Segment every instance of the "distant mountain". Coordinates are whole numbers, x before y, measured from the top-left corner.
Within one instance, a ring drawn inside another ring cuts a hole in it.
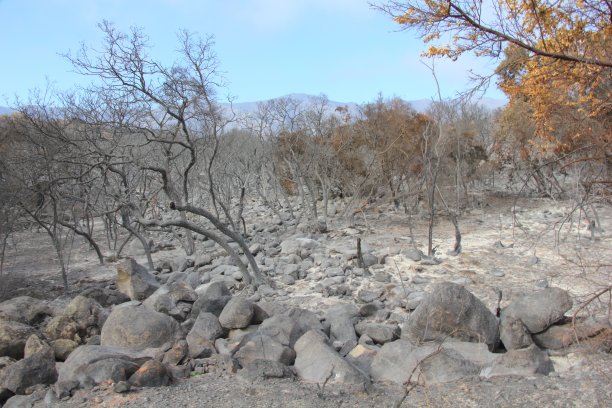
[[[232,107],[234,111],[238,116],[242,116],[253,113],[257,111],[257,105],[262,102],[268,102],[266,100],[262,101],[244,102],[233,103]],[[330,100],[328,103],[328,110],[333,113],[338,108],[346,108],[352,117],[356,117],[359,111],[360,104],[353,102],[339,102]],[[504,100],[484,97],[477,103],[489,109],[494,110],[502,107],[507,103]],[[417,112],[425,113],[432,103],[432,99],[418,99],[407,101]],[[272,99],[291,98],[297,100],[303,103],[307,103],[317,96],[311,95],[294,93]],[[15,112],[12,108],[0,106],[0,115],[9,115]],[[228,109],[230,104],[222,104]]]
[[[0,115],[9,115],[15,112],[14,111],[14,110],[10,108],[2,106],[0,106]]]
[[[233,103],[232,107],[235,113],[239,116],[253,113],[257,111],[257,105],[263,102],[267,102],[267,100],[262,101],[246,102]],[[341,107],[347,108],[349,113],[354,117],[358,113],[360,104],[353,102],[344,102],[332,101],[328,101],[329,111],[332,112]],[[493,110],[503,107],[507,102],[503,100],[485,97],[478,101],[478,104],[488,109]],[[432,99],[419,99],[406,101],[408,103],[418,112],[422,113],[426,112],[432,103]],[[301,94],[295,93],[297,94],[290,94],[272,99],[291,98],[297,100],[303,103],[307,103],[313,98],[317,97],[313,95]],[[225,106],[229,108],[229,104]]]

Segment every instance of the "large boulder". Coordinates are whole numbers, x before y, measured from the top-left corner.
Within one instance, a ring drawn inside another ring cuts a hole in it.
[[[228,302],[232,298],[231,293],[225,283],[220,281],[213,282],[201,286],[196,289],[198,296],[192,307],[191,313],[191,317],[196,318],[200,312],[209,312],[219,316]]]
[[[244,367],[256,360],[269,360],[278,362],[287,365],[293,364],[296,355],[295,351],[267,335],[259,333],[247,334],[240,342],[238,351],[233,355],[240,363]]]
[[[76,322],[68,316],[62,315],[58,315],[49,320],[43,330],[44,334],[51,340],[64,339],[68,339],[80,343],[82,339],[79,334],[79,328]]]
[[[5,368],[2,373],[2,382],[1,387],[7,389],[16,394],[25,394],[26,389],[37,384],[53,384],[57,379],[57,374],[53,350],[48,346],[44,346],[40,350],[25,358]]]
[[[154,275],[149,272],[145,267],[139,264],[133,258],[129,258],[117,266],[117,277],[116,282],[118,290],[128,296],[133,300],[143,300],[155,292],[160,286]]]
[[[199,314],[194,324],[186,338],[188,344],[189,354],[191,358],[201,358],[210,357],[211,354],[215,352],[214,341],[224,334],[224,330],[221,326],[218,318],[214,314],[205,312]]]
[[[15,321],[29,325],[34,325],[42,321],[46,317],[53,314],[51,310],[44,301],[28,296],[19,296],[0,303],[0,319]]]
[[[325,320],[330,326],[330,337],[332,341],[338,341],[344,344],[356,342],[357,338],[354,326],[359,316],[359,309],[353,304],[339,304],[330,308],[325,315]]]
[[[547,375],[554,370],[554,366],[547,353],[539,348],[535,345],[532,345],[527,348],[516,350],[511,350],[504,354],[499,355],[489,366],[482,370],[481,377],[488,378],[499,376],[531,376],[535,374]]]
[[[134,302],[131,302],[115,307],[107,319],[101,331],[101,346],[127,347],[140,350],[153,347],[159,347],[168,342],[172,343],[183,336],[179,323],[171,317],[165,314],[148,309],[141,305]]]
[[[296,343],[294,348],[296,353],[295,368],[299,378],[306,382],[338,384],[363,385],[368,383],[369,379],[366,374],[362,372],[343,358],[328,344],[328,340],[324,334],[316,330],[308,330]]]
[[[548,328],[563,318],[565,313],[572,307],[572,301],[567,291],[557,288],[547,288],[541,291],[521,297],[503,309],[501,313],[500,334],[503,343],[507,350],[524,348],[529,346],[533,343],[530,334],[540,333]]]
[[[258,332],[269,336],[285,346],[293,347],[295,343],[304,333],[293,318],[285,315],[275,315],[263,321],[259,327]]]
[[[219,317],[219,321],[224,328],[229,329],[240,329],[249,326],[254,314],[254,306],[252,302],[245,298],[236,296],[232,298],[223,309]]]
[[[35,329],[28,325],[16,321],[4,320],[0,320],[0,357],[7,356],[16,359],[22,358],[24,354],[24,348],[28,337],[34,333]]]
[[[497,318],[483,303],[461,285],[447,282],[435,285],[432,291],[420,304],[410,316],[402,331],[402,336],[414,342],[421,342],[433,340],[441,340],[450,337],[463,341],[474,342],[482,342],[488,345],[490,349],[494,348],[499,339]]]
[[[428,383],[445,382],[452,381],[478,374],[482,368],[491,363],[496,355],[490,352],[484,343],[459,342],[429,343],[417,346],[404,339],[384,344],[372,361],[370,371],[372,379],[376,381],[404,384],[410,380],[415,382],[421,374]]]
[[[163,363],[155,360],[148,360],[133,374],[129,377],[129,383],[134,386],[141,387],[154,387],[167,386],[170,382],[171,378],[170,374]]]
[[[120,304],[126,302],[130,300],[129,296],[116,290],[107,288],[97,287],[92,287],[84,290],[80,293],[82,296],[90,298],[94,300],[104,307],[109,307],[113,305]]]
[[[76,323],[79,333],[83,337],[98,334],[106,319],[108,315],[107,311],[97,302],[94,299],[78,295],[68,305],[63,313],[63,315],[71,319]]]
[[[191,305],[197,300],[198,296],[196,292],[184,281],[178,281],[172,283],[164,284],[146,299],[143,303],[144,306],[152,310],[167,314],[179,320],[185,320],[191,309]]]
[[[399,338],[400,334],[400,327],[396,324],[392,324],[378,323],[362,321],[355,326],[355,329],[358,335],[366,335],[378,344],[384,344],[390,342]]]
[[[125,381],[145,362],[154,358],[159,349],[148,349],[141,351],[135,351],[131,349],[117,347],[97,346],[86,346],[79,347],[71,353],[59,369],[57,387],[57,393],[63,395],[67,388],[91,386],[110,379],[114,382]]]

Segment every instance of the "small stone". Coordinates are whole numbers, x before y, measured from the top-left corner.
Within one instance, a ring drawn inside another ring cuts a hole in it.
[[[114,384],[113,389],[114,393],[125,393],[130,391],[131,387],[131,385],[126,381],[119,381],[118,383]]]

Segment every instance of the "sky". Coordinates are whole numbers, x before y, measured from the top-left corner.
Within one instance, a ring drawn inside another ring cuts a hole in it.
[[[372,9],[365,0],[34,0],[0,0],[0,105],[12,106],[16,96],[24,100],[33,89],[45,89],[49,83],[56,89],[65,90],[91,80],[77,75],[62,54],[73,53],[83,44],[98,49],[102,43],[102,35],[97,25],[103,20],[113,22],[118,30],[126,32],[132,27],[141,27],[150,39],[151,55],[169,65],[176,57],[178,31],[183,29],[202,35],[214,35],[215,49],[227,86],[225,92],[239,102],[264,100],[293,93],[324,94],[332,101],[362,103],[374,101],[379,94],[411,100],[433,98],[436,94],[435,81],[430,71],[422,64],[420,55],[426,47],[415,32],[404,31],[386,15]],[[468,69],[483,74],[491,73],[497,65],[495,61],[465,57],[456,62],[436,60],[436,71],[444,97],[452,97],[469,86]],[[504,100],[503,93],[492,85],[485,96]]]

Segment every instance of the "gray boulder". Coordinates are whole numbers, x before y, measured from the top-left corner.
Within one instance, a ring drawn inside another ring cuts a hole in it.
[[[108,312],[97,302],[93,299],[79,295],[74,298],[68,305],[62,314],[74,321],[81,337],[98,334],[105,321],[108,316]]]
[[[16,321],[4,320],[0,320],[0,357],[7,356],[15,359],[19,359],[23,357],[25,344],[29,336],[35,332],[34,328],[28,325]]]
[[[330,326],[330,337],[332,341],[339,341],[343,343],[351,342],[355,342],[357,339],[356,333],[354,327],[359,315],[359,310],[354,304],[340,304],[334,306],[327,311],[326,315],[326,322],[328,322]]]
[[[296,355],[295,351],[267,335],[259,333],[253,333],[245,336],[241,341],[239,347],[234,356],[240,363],[244,367],[256,360],[269,360],[278,362],[286,365],[290,365],[294,362]]]
[[[461,341],[476,342],[484,342],[491,349],[495,346],[499,338],[497,318],[487,308],[483,303],[461,285],[447,282],[435,285],[432,290],[411,315],[405,324],[401,336],[416,342],[420,342],[432,340],[442,340],[450,336]]]
[[[565,348],[578,341],[587,339],[597,335],[604,331],[608,326],[590,319],[584,321],[578,320],[575,325],[569,323],[562,325],[554,325],[542,332],[531,335],[535,344],[542,348],[556,350]]]
[[[96,287],[92,287],[84,290],[79,295],[90,298],[94,300],[103,307],[108,307],[126,302],[130,300],[129,296],[116,290],[107,288]]]
[[[63,395],[75,387],[93,386],[106,380],[110,380],[114,382],[125,381],[145,362],[154,358],[159,349],[149,349],[138,351],[126,348],[101,346],[81,346],[72,352],[59,369],[56,390],[59,395]]]
[[[215,351],[214,343],[216,339],[220,337],[224,334],[224,330],[221,326],[218,317],[211,313],[205,312],[199,314],[194,324],[186,338],[190,357],[195,358],[203,358],[210,357]]]
[[[79,328],[76,322],[69,317],[64,315],[58,315],[49,320],[43,330],[44,334],[51,340],[62,339],[68,339],[79,343],[83,340],[79,334]]]
[[[246,363],[244,369],[239,372],[240,376],[252,382],[258,380],[266,380],[270,378],[293,378],[295,375],[291,368],[286,365],[276,361],[268,360],[254,360]]]
[[[68,339],[58,339],[53,341],[52,341],[50,345],[54,352],[55,358],[58,361],[65,361],[68,356],[79,346],[78,343]]]
[[[395,324],[374,323],[370,322],[362,321],[355,326],[356,333],[359,335],[368,335],[375,343],[382,344],[390,342],[399,338],[401,332],[399,326]]]
[[[141,305],[131,302],[115,307],[109,316],[104,325],[101,332],[101,346],[127,347],[140,350],[153,347],[158,347],[168,342],[172,343],[183,336],[179,323],[174,319],[167,315],[148,309]]]
[[[167,314],[181,321],[185,320],[191,309],[191,304],[197,300],[198,296],[196,292],[185,281],[176,281],[178,282],[168,283],[163,285],[147,298],[143,303],[144,306],[152,310]]]
[[[527,348],[516,350],[511,350],[504,354],[499,355],[492,363],[492,364],[481,371],[481,377],[488,378],[499,376],[531,376],[535,374],[547,375],[554,370],[553,364],[546,352],[540,349],[536,345],[532,345]]]
[[[396,341],[383,345],[372,361],[370,371],[373,380],[377,381],[404,384],[409,380],[416,381],[422,373],[428,383],[447,382],[476,375],[480,372],[481,368],[492,362],[496,355],[488,351],[487,346],[483,343],[455,342],[446,342],[441,345],[437,343],[428,343],[417,347],[405,339],[401,339]]]
[[[128,296],[133,300],[143,300],[155,292],[160,286],[154,275],[149,272],[145,267],[139,264],[133,258],[129,258],[117,266],[117,274],[116,283],[118,290]]]
[[[519,349],[528,347],[533,344],[533,341],[531,335],[521,320],[510,316],[507,316],[500,320],[500,338],[506,349],[511,350]]]
[[[520,319],[530,333],[538,333],[545,330],[556,322],[562,319],[564,315],[572,306],[572,301],[567,291],[553,287],[521,297],[502,310],[501,319]]]
[[[219,321],[222,327],[229,329],[236,329],[248,327],[254,315],[254,307],[252,302],[242,297],[233,297],[225,306],[219,317]]]
[[[2,382],[1,387],[7,389],[16,394],[24,394],[27,388],[39,384],[53,384],[57,379],[57,373],[55,365],[55,360],[53,351],[49,346],[45,346],[35,353],[5,368],[2,373]]]
[[[337,384],[364,385],[370,382],[366,374],[362,372],[339,355],[327,342],[328,340],[324,334],[315,330],[310,330],[303,335],[296,343],[294,348],[296,353],[295,365],[295,369],[299,378],[304,381],[322,384],[326,382],[330,384]]]
[[[194,303],[191,310],[191,317],[195,318],[201,312],[209,312],[219,316],[229,301],[232,297],[227,285],[223,282],[217,281],[198,287],[196,290],[198,297]]]
[[[285,315],[275,315],[263,321],[258,329],[258,333],[266,335],[272,338],[285,346],[293,347],[295,343],[304,333],[298,326],[294,319]]]
[[[14,321],[29,325],[37,324],[42,321],[46,317],[52,315],[51,308],[47,306],[46,302],[29,296],[19,296],[0,303],[0,319]]]

